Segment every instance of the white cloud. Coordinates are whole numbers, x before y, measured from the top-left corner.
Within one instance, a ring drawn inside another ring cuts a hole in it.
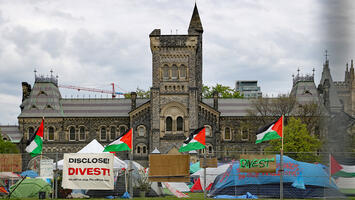
[[[194,2],[189,0],[177,1],[159,0],[161,1],[125,0],[91,1],[78,0],[48,1],[44,0],[32,1],[12,0],[14,1],[0,1],[0,94],[10,96],[12,102],[2,101],[0,105],[0,112],[8,114],[0,116],[0,122],[16,123],[21,97],[21,82],[26,81],[33,84],[33,71],[36,67],[39,73],[46,74],[52,69],[59,75],[59,83],[100,88],[109,90],[112,81],[125,91],[131,91],[138,87],[148,89],[151,85],[151,55],[148,35],[154,28],[160,28],[163,34],[177,33],[186,34]],[[343,56],[336,52],[344,52],[340,47],[350,40],[337,37],[330,38],[325,35],[324,29],[345,20],[349,25],[348,30],[355,31],[354,18],[349,17],[349,12],[332,12],[324,8],[325,5],[338,6],[329,2],[302,0],[294,2],[280,0],[238,1],[207,1],[198,1],[198,6],[204,29],[203,82],[208,85],[220,83],[234,87],[235,80],[258,80],[263,92],[275,94],[289,92],[292,84],[291,75],[300,67],[303,73],[311,73],[312,67],[316,68],[317,77],[319,77],[322,67],[324,49],[329,48],[335,65],[350,60],[349,52],[353,49],[347,49]],[[61,90],[64,97],[77,96],[77,91]],[[342,80],[343,70],[341,67],[334,75],[335,80]],[[348,35],[339,28],[331,36]]]

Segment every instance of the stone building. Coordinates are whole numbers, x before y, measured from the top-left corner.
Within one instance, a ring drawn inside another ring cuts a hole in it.
[[[153,30],[149,36],[152,55],[152,83],[150,99],[139,99],[135,93],[131,93],[131,99],[110,98],[100,99],[85,98],[81,99],[63,98],[58,88],[58,79],[52,75],[48,77],[36,75],[33,87],[27,83],[22,83],[23,95],[21,113],[18,117],[18,129],[23,135],[21,148],[24,152],[25,143],[39,125],[42,117],[45,117],[45,129],[43,151],[47,153],[58,153],[76,152],[93,139],[97,139],[101,144],[106,145],[130,128],[134,129],[134,159],[147,166],[148,154],[156,148],[162,153],[176,153],[184,140],[192,131],[202,126],[206,126],[206,150],[209,155],[216,155],[220,159],[232,157],[231,151],[263,151],[266,144],[255,145],[255,132],[247,124],[258,119],[249,115],[248,110],[252,109],[252,99],[227,99],[219,98],[217,93],[210,99],[202,98],[202,84],[203,60],[202,56],[203,28],[198,11],[195,5],[189,26],[187,35],[162,35],[159,29]],[[296,96],[298,101],[309,102],[314,101],[335,109],[342,109],[341,104],[333,99],[334,91],[339,90],[341,84],[337,83],[332,84],[332,80],[328,78],[322,78],[321,86],[317,89],[313,78],[296,77],[291,94]],[[348,75],[345,81],[346,88],[350,88],[354,75]],[[353,93],[344,95],[344,102],[349,103],[355,89]],[[128,152],[120,152],[119,156],[123,159],[128,159]],[[352,104],[345,106],[345,110],[354,110]],[[326,66],[322,73],[328,73]],[[352,66],[350,72],[355,73]]]

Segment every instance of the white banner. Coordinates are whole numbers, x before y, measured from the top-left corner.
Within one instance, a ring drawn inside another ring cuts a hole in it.
[[[114,176],[113,167],[114,155],[110,153],[69,153],[64,155],[63,172],[63,176],[62,187],[66,189],[91,189],[106,190],[110,190],[114,189]]]
[[[52,180],[53,176],[53,160],[51,159],[41,159],[40,162],[40,177],[51,178]]]

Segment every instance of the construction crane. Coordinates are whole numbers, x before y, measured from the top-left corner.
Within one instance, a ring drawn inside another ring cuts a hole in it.
[[[60,88],[73,89],[80,91],[82,90],[85,91],[95,92],[100,93],[111,94],[113,99],[114,97],[115,99],[116,95],[125,95],[124,93],[120,92],[116,92],[115,89],[115,84],[113,83],[111,83],[112,87],[112,91],[108,90],[99,89],[93,88],[84,87],[69,85],[59,85]]]

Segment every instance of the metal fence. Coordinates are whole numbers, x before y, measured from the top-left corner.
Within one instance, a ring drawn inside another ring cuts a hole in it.
[[[206,156],[211,158],[218,157],[218,168],[207,168],[206,173],[205,177],[202,169],[198,174],[191,174],[191,178],[192,182],[197,181],[199,177],[203,188],[205,178],[206,177],[206,187],[208,187],[208,197],[212,197],[218,195],[231,195],[235,196],[246,195],[248,192],[261,198],[280,198],[280,194],[283,193],[283,197],[288,198],[345,198],[342,188],[337,187],[339,184],[339,178],[330,176],[331,156],[340,164],[347,165],[355,165],[355,152],[340,152],[336,153],[324,152],[284,152],[283,165],[284,171],[280,171],[280,163],[277,161],[277,168],[276,172],[261,173],[255,172],[240,172],[239,165],[241,155],[275,155],[279,159],[279,152],[241,151],[215,151]],[[41,175],[40,160],[53,160],[53,175],[50,181],[52,189],[51,198],[65,198],[71,191],[61,188],[61,180],[62,172],[56,165],[63,157],[64,153],[44,153],[40,156],[32,158],[28,153],[22,155],[22,171],[16,171],[17,175],[29,169]],[[125,182],[123,174],[117,174],[114,195],[119,196],[124,192]],[[280,190],[280,177],[282,173],[283,179],[283,189]],[[191,154],[191,157],[196,156],[197,160],[205,155],[199,154]],[[355,193],[355,185],[348,185],[347,188],[354,188],[353,192]],[[17,181],[13,179],[8,179],[10,184]],[[192,185],[194,183],[187,183]],[[140,162],[140,160],[135,161]]]

